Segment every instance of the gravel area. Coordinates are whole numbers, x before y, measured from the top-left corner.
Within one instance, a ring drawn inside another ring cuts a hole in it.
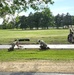
[[[12,61],[6,62],[0,62],[0,72],[55,72],[68,73],[74,73],[74,61],[54,61],[50,60],[52,61],[48,60],[25,60],[23,61],[18,61],[10,62]]]

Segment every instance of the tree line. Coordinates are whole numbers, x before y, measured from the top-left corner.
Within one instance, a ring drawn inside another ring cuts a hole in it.
[[[5,29],[19,28],[26,29],[27,27],[32,28],[34,27],[30,25],[32,24],[28,24],[28,20],[29,22],[32,17],[32,15],[30,19],[30,16],[26,17],[27,16],[21,16],[23,17],[18,16],[14,19],[11,20],[13,21],[8,22],[9,19],[5,20],[7,19],[5,19],[7,15],[12,16],[10,15],[14,16],[16,12],[19,13],[23,11],[25,11],[25,12],[29,10],[29,8],[33,9],[35,11],[41,11],[46,8],[48,8],[46,7],[50,4],[51,5],[55,2],[51,0],[0,0],[0,18],[4,19],[3,20],[3,25],[0,26],[0,28]],[[36,25],[34,26],[38,27],[36,23],[36,22],[34,22]],[[38,14],[35,15],[35,16],[36,17]],[[38,20],[37,22],[38,23]]]
[[[65,28],[70,28],[68,27],[74,25],[74,16],[69,14],[70,13],[64,14],[58,14],[55,16],[54,16],[48,7],[49,4],[52,4],[50,5],[54,4],[54,1],[52,0],[27,0],[29,1],[25,0],[0,0],[0,18],[3,18],[3,22],[1,26],[0,24],[0,28],[3,29],[11,29],[15,28],[19,29],[17,28],[24,29],[39,29],[39,28],[43,29],[47,29],[51,27],[60,28],[60,27]],[[16,12],[19,13],[23,11],[27,11],[30,7],[31,8],[36,11],[34,12],[36,13],[30,13],[29,16],[18,16],[17,14],[17,17],[12,19],[10,22],[9,19],[11,18],[5,19],[6,15],[14,16],[14,15]],[[40,11],[42,12],[39,12]]]
[[[0,28],[5,29],[14,29],[12,28],[20,29],[18,28],[22,29],[26,29],[24,30],[29,29],[41,29],[39,28],[44,29],[49,29],[50,27],[54,27],[58,29],[58,28],[62,27],[60,28],[70,28],[68,27],[74,25],[74,16],[70,15],[69,13],[60,15],[61,14],[58,14],[55,16],[54,17],[48,8],[47,9],[43,9],[45,10],[41,12],[36,12],[33,14],[34,13],[30,13],[28,17],[24,16],[18,16],[15,18],[16,19],[9,22],[9,23],[5,21],[7,20],[4,21]]]

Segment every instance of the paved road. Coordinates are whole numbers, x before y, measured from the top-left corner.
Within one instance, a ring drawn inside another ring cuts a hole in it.
[[[48,45],[50,48],[51,49],[74,49],[74,44],[48,44]],[[21,45],[23,49],[24,48],[39,48],[39,45],[37,44],[35,45]],[[0,45],[0,49],[2,49],[11,47],[11,45]],[[17,48],[17,46],[14,47]]]
[[[62,73],[33,73],[21,72],[0,72],[0,75],[74,75],[74,74],[70,74]]]

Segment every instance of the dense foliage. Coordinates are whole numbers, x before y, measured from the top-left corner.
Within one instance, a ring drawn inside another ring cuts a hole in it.
[[[50,27],[54,27],[58,29],[58,28],[62,27],[60,28],[68,28],[73,26],[74,24],[74,16],[70,15],[69,13],[60,15],[60,14],[55,15],[57,16],[53,16],[50,10],[50,9],[47,8],[45,9],[41,12],[36,12],[33,14],[34,13],[30,13],[28,17],[23,15],[24,16],[18,16],[13,20],[8,23],[5,19],[1,27],[3,29],[11,29],[16,28],[19,29],[17,28],[26,29],[49,29]]]
[[[69,14],[70,13],[64,14],[58,14],[55,16],[53,16],[53,15],[49,8],[49,4],[53,4],[53,1],[51,0],[0,0],[0,18],[3,18],[4,19],[2,25],[1,27],[0,25],[0,28],[5,29],[22,28],[20,29],[40,29],[38,28],[43,29],[47,29],[51,27],[56,27],[57,29],[61,27],[64,28],[70,28],[68,27],[74,25],[74,16]],[[29,8],[31,8],[35,10],[36,11],[33,15],[33,13],[30,13],[28,17],[24,15],[23,16],[19,16],[19,14],[15,19],[14,16],[15,12],[20,13],[18,12],[27,11]],[[5,18],[7,14],[8,15],[13,19],[7,18],[7,19]]]
[[[33,10],[38,10],[46,8],[47,5],[52,4],[53,4],[53,1],[51,0],[0,0],[0,17],[3,17],[8,14],[14,14],[17,10],[17,12],[26,11],[30,8],[35,9]]]

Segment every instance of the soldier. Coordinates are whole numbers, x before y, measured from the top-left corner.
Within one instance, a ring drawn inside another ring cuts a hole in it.
[[[68,36],[68,42],[72,43],[72,36],[73,38],[72,34],[74,33],[70,33]]]
[[[74,30],[72,29],[70,29],[70,34],[68,36],[68,40],[70,43],[74,43]]]
[[[40,45],[40,49],[48,49],[50,48],[46,46],[48,45],[42,40],[38,40],[38,42]]]
[[[20,49],[19,42],[18,40],[14,40],[14,41],[11,45],[11,47],[7,50],[9,51],[13,51],[15,46],[16,44],[19,50],[19,47]]]
[[[73,33],[73,29],[71,27],[70,30],[70,34]]]
[[[19,41],[18,40],[14,40],[13,44],[12,42],[12,47],[15,47],[15,44],[19,49],[20,45],[19,47]]]

